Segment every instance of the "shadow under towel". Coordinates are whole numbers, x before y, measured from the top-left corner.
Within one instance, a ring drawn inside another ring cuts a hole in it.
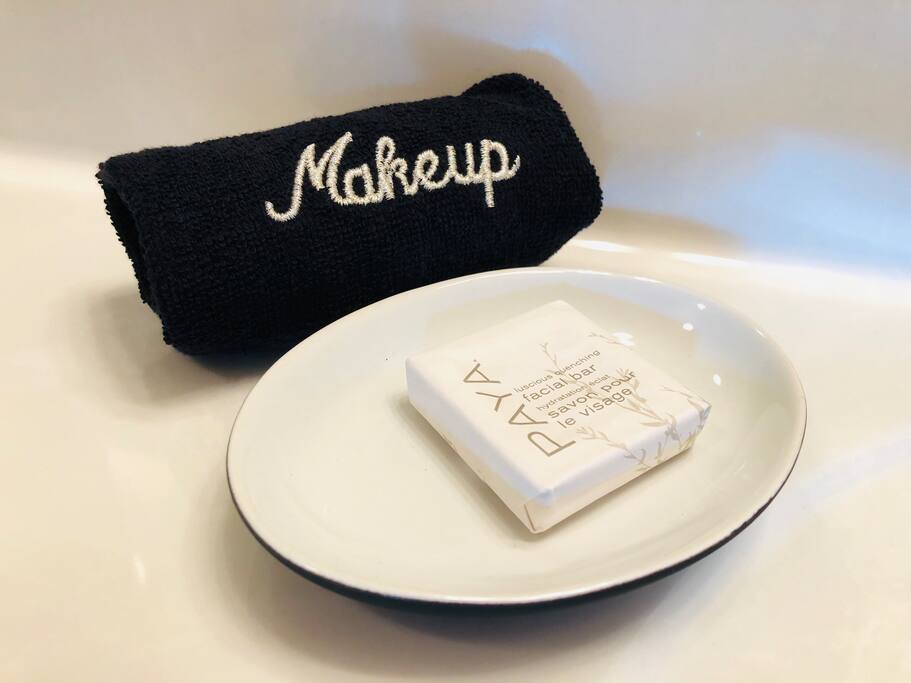
[[[112,223],[134,267],[141,298],[160,316],[165,341],[190,354],[287,347],[351,311],[393,294],[441,280],[481,271],[540,264],[598,215],[602,205],[598,176],[561,107],[540,84],[515,73],[488,78],[459,95],[376,107],[338,116],[324,117],[268,131],[115,156],[101,164],[98,176]]]

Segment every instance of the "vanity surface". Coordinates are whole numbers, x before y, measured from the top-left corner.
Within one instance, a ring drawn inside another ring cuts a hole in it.
[[[0,26],[0,305],[5,325],[0,340],[2,458],[0,568],[0,679],[9,681],[490,680],[733,680],[878,681],[911,679],[911,545],[907,542],[911,477],[911,157],[907,34],[911,9],[905,2],[716,5],[703,0],[680,8],[652,1],[624,8],[601,2],[571,13],[554,1],[530,13],[513,4],[468,3],[458,11],[400,2],[364,8],[352,18],[326,4],[268,2],[226,10],[207,2],[187,8],[147,7],[138,17],[119,2],[49,13],[23,3]],[[543,612],[485,616],[414,613],[362,604],[315,586],[278,563],[248,533],[231,503],[225,476],[225,449],[232,422],[244,397],[275,356],[194,360],[162,344],[157,317],[140,302],[130,266],[104,212],[94,164],[113,153],[274,126],[375,103],[456,92],[487,75],[516,69],[540,78],[563,103],[600,171],[606,204],[602,216],[547,263],[660,279],[741,310],[779,342],[796,367],[807,393],[808,425],[802,453],[787,485],[760,518],[723,548],[685,570],[625,594]]]

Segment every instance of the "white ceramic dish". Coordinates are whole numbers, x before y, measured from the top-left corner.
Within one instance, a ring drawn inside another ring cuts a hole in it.
[[[478,274],[403,293],[358,311],[321,330],[284,355],[254,387],[237,416],[228,448],[228,479],[237,508],[254,535],[282,562],[321,584],[362,597],[473,606],[515,606],[566,600],[643,583],[679,569],[719,547],[756,518],[780,490],[796,461],[807,421],[803,389],[793,368],[777,345],[745,318],[699,296],[653,280],[586,271],[532,268]],[[542,535],[533,536],[416,412],[407,400],[403,367],[406,356],[476,330],[554,299],[564,299],[612,332],[627,335],[637,350],[713,403],[713,414],[694,448],[609,495]]]

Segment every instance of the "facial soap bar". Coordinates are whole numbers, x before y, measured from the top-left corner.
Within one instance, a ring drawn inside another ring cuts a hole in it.
[[[407,359],[405,368],[410,402],[533,533],[542,532],[609,492],[690,447],[707,421],[711,406],[563,301],[555,301],[481,332]]]

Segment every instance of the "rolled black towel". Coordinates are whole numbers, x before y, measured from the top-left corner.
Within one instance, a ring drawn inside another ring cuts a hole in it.
[[[516,73],[488,78],[458,95],[384,106],[304,122],[272,130],[177,147],[167,147],[116,156],[101,164],[98,176],[113,225],[133,264],[142,299],[161,317],[165,341],[190,354],[286,347],[345,314],[387,296],[436,281],[492,269],[539,264],[597,216],[602,205],[598,177],[561,107],[541,85]]]

